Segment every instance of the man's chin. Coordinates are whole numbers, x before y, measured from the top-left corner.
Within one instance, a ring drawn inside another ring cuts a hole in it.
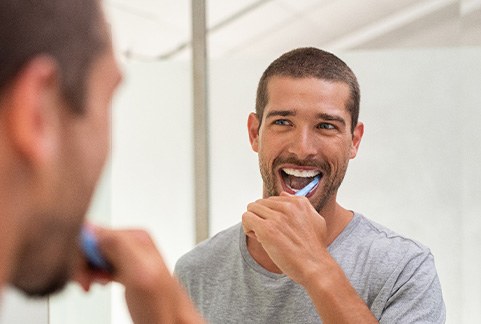
[[[46,297],[53,294],[60,292],[66,285],[69,279],[65,276],[58,276],[53,279],[47,282],[42,285],[35,286],[23,284],[14,284],[15,287],[30,297],[39,298]]]

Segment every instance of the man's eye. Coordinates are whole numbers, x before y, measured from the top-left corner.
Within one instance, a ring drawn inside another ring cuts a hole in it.
[[[335,129],[335,126],[331,124],[327,123],[322,123],[318,125],[318,128],[321,129]]]
[[[276,120],[272,123],[276,125],[286,126],[290,125],[289,121],[284,119],[278,119],[280,120]]]

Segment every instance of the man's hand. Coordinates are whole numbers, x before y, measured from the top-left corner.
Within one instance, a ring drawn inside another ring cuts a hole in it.
[[[89,269],[86,264],[80,267],[75,277],[84,289],[88,290],[91,283],[96,281],[105,282],[110,280],[118,282],[125,286],[125,298],[134,323],[202,323],[203,321],[176,280],[172,277],[152,239],[148,233],[142,230],[109,230],[101,228],[94,228],[94,232],[98,242],[99,250],[112,267],[114,271],[110,274]]]
[[[242,221],[244,231],[248,236],[257,240],[262,246],[271,259],[282,272],[305,288],[324,323],[377,323],[376,319],[354,289],[341,268],[327,251],[327,231],[325,219],[317,213],[307,198],[303,197],[292,196],[286,193],[282,193],[277,197],[271,197],[249,204]]]
[[[326,222],[313,207],[307,198],[294,196],[283,192],[280,196],[275,196],[259,200],[248,205],[247,210],[243,215],[242,221],[244,232],[249,236],[256,239],[263,247],[269,256],[279,269],[293,280],[301,284],[305,284],[313,274],[317,276],[321,274],[323,261],[330,257],[327,251],[326,240]]]

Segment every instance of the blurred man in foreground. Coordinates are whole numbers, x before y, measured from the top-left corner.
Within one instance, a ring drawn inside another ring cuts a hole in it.
[[[110,138],[110,103],[114,91],[121,80],[121,74],[114,57],[106,24],[98,0],[1,0],[0,5],[0,286],[13,285],[31,296],[45,296],[59,290],[74,277],[87,290],[92,282],[100,279],[117,281],[124,285],[129,310],[135,323],[196,323],[202,321],[180,287],[170,274],[152,240],[146,232],[138,230],[115,231],[99,228],[94,229],[101,252],[112,266],[112,273],[91,270],[87,266],[79,247],[79,232],[85,221],[85,214],[108,153]]]

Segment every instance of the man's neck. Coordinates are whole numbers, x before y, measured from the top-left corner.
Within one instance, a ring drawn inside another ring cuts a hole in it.
[[[328,247],[333,242],[349,223],[353,217],[353,212],[345,209],[336,203],[331,210],[324,209],[319,213],[326,220],[327,236],[326,234]],[[274,273],[283,273],[271,259],[261,244],[255,239],[247,236],[247,250],[257,263],[267,270]]]
[[[20,218],[17,212],[22,208],[20,207],[16,208],[18,201],[17,202],[13,196],[8,197],[4,196],[0,198],[0,292],[10,281],[12,275],[15,271],[16,264],[18,260],[20,246],[23,235],[27,235],[23,223],[18,221]],[[10,204],[5,202],[4,198],[11,198]]]
[[[326,235],[327,239],[327,245],[329,246],[339,235],[349,223],[352,219],[354,215],[352,211],[347,210],[341,206],[336,202],[333,207],[329,210],[321,210],[320,215],[325,219],[327,231]]]
[[[6,285],[10,279],[12,268],[14,253],[15,250],[13,242],[14,240],[12,236],[7,229],[3,226],[0,230],[0,293]]]

